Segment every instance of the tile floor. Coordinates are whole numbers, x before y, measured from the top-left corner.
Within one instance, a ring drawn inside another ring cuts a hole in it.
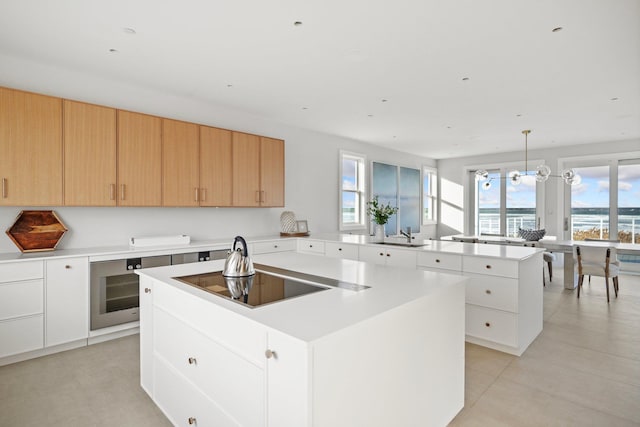
[[[466,346],[466,382],[465,407],[453,421],[451,426],[640,426],[640,276],[620,276],[620,296],[606,303],[603,279],[594,277],[578,301],[574,292],[563,289],[561,271],[555,271],[558,277],[544,289],[544,331],[520,358],[470,344]],[[171,425],[139,386],[138,335],[10,365],[0,368],[0,427],[11,426],[83,426],[156,426],[161,427]]]

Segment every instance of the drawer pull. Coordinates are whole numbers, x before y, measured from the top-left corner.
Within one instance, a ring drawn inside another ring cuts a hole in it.
[[[384,254],[383,253],[379,253],[380,256],[384,256]]]
[[[313,245],[309,245],[310,248],[313,248]]]
[[[268,359],[275,358],[273,359],[277,358],[277,356],[276,352],[269,349],[268,348],[265,352],[265,357]]]
[[[195,425],[197,421],[195,417],[189,417],[188,420],[188,424],[191,425]]]
[[[338,248],[338,251],[342,251],[342,248]]]
[[[197,362],[196,358],[192,357],[189,357],[188,359],[188,363],[191,365],[197,364]]]
[[[485,325],[486,327],[490,327],[492,325],[488,322],[486,322]]]
[[[149,288],[145,288],[144,291],[146,293],[151,293],[151,289]]]
[[[486,269],[490,269],[493,267],[490,265],[486,265]]]
[[[491,294],[492,293],[490,289],[486,289],[488,290],[485,290],[486,295],[487,294]]]
[[[65,269],[71,269],[72,268],[71,265],[65,265]]]
[[[274,248],[277,249],[278,247],[277,243],[275,246],[274,244]]]
[[[436,259],[435,261],[436,263],[440,263],[441,262],[440,259]]]
[[[386,256],[389,257],[392,255],[388,253],[387,252]]]

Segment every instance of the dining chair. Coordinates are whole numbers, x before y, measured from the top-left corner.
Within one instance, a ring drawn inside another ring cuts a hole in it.
[[[578,289],[577,298],[580,298],[580,292],[583,282],[585,274],[590,275],[604,277],[605,279],[607,295],[607,301],[609,304],[609,278],[612,278],[615,295],[617,297],[619,288],[618,283],[619,266],[613,262],[617,260],[617,253],[615,248],[605,247],[581,246],[574,246],[574,259],[578,266]]]
[[[620,239],[609,239],[589,238],[585,238],[584,241],[599,242],[620,243]],[[616,259],[611,261],[611,262],[615,264],[619,267],[620,266],[620,262]],[[590,274],[588,278],[589,284],[591,281],[591,275]]]

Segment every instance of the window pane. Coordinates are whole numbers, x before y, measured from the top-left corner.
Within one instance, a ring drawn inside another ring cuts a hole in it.
[[[609,166],[597,166],[595,167],[586,167],[574,168],[575,172],[582,177],[582,182],[571,187],[571,204],[572,240],[585,240],[586,238],[609,239]]]
[[[399,204],[400,227],[404,230],[410,226],[413,232],[420,232],[420,170],[400,167],[400,182],[399,191],[400,193]]]
[[[531,229],[537,229],[536,218],[536,188],[535,171],[529,171],[528,174],[523,176],[520,184],[516,186],[507,183],[506,218],[506,236],[511,237],[518,237],[518,228]]]
[[[397,168],[396,166],[373,162],[373,173],[372,182],[373,180],[372,196],[379,196],[379,202],[385,205],[388,203],[393,207],[397,206],[397,187],[398,182],[397,177]],[[385,229],[387,234],[396,234],[397,230],[397,214],[390,217]]]
[[[628,243],[640,243],[640,162],[636,164],[630,164],[620,165],[618,169],[618,238],[621,242]]]
[[[342,186],[343,190],[350,190],[354,191],[357,190],[357,160],[344,158],[343,161],[343,167]]]
[[[479,181],[477,184],[477,197],[478,215],[476,223],[477,234],[500,234],[500,181],[500,172],[489,173],[489,181]],[[483,188],[487,182],[490,182],[490,187],[487,189]]]
[[[357,193],[353,192],[343,191],[342,194],[342,220],[344,224],[353,224],[358,223],[359,216],[357,198]]]

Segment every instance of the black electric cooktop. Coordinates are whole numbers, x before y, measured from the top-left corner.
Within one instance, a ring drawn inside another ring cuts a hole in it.
[[[311,275],[264,265],[255,264],[256,274],[252,276],[240,278],[230,278],[222,276],[222,272],[218,271],[186,276],[174,277],[174,279],[249,307],[253,308],[289,299],[327,290],[333,287],[357,291],[361,291],[369,287],[340,281],[333,279]]]

